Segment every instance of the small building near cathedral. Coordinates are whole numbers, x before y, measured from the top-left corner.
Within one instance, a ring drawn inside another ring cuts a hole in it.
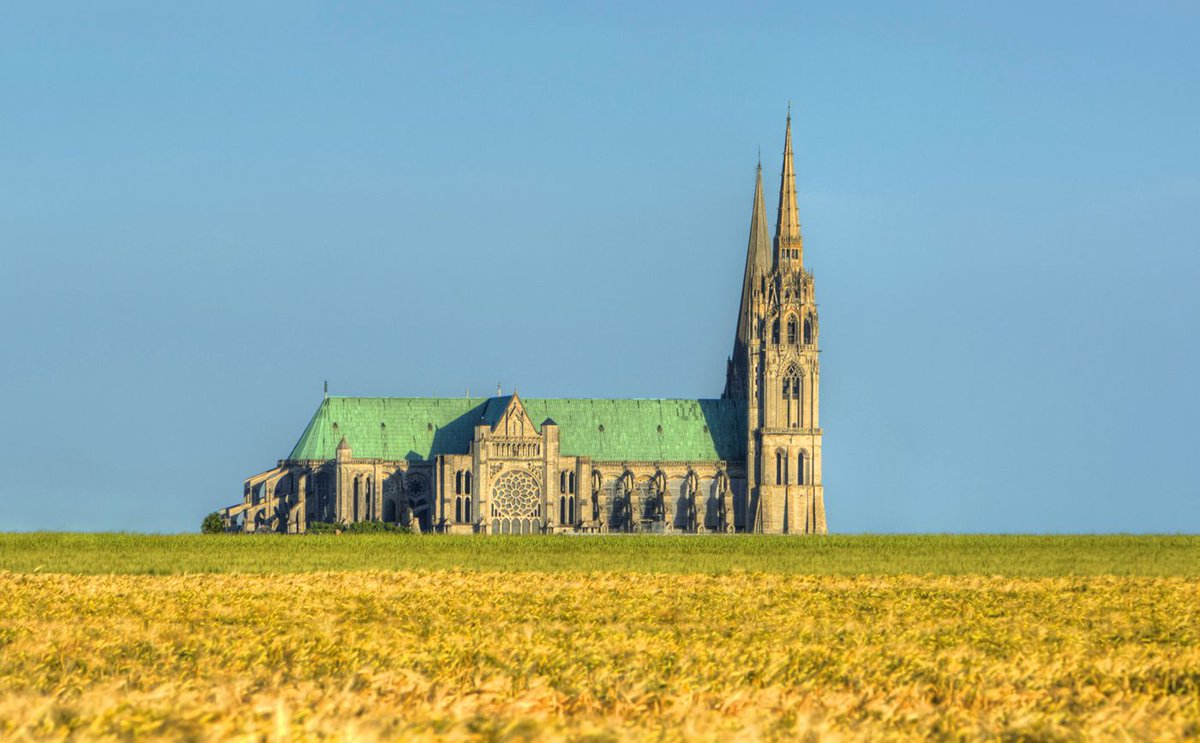
[[[519,534],[577,532],[825,534],[826,530],[819,419],[819,329],[812,274],[804,269],[788,115],[775,233],[771,239],[758,166],[735,341],[722,397],[710,399],[541,399],[507,395],[485,398],[389,398],[325,397],[289,455],[271,469],[246,479],[241,502],[220,512],[228,529],[304,533],[310,523],[389,522],[424,532],[471,534]]]

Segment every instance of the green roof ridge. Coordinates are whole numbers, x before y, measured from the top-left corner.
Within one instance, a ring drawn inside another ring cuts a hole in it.
[[[560,428],[562,454],[588,456],[598,460],[677,461],[736,460],[745,456],[745,415],[742,403],[724,399],[658,398],[520,398],[532,421],[554,420]],[[345,436],[356,458],[428,460],[442,454],[466,454],[477,423],[493,423],[507,406],[510,396],[482,398],[361,397],[330,397],[323,400],[287,459],[294,460],[329,460],[335,457],[337,443]]]

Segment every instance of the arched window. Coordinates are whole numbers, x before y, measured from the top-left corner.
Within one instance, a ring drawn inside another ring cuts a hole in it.
[[[786,457],[785,453],[781,451],[776,451],[776,484],[781,485],[785,483],[786,471]]]
[[[473,476],[470,471],[466,471],[464,476],[465,488],[465,494],[470,495],[472,494],[472,484]]]
[[[463,492],[463,473],[461,470],[456,473],[455,487],[455,491],[456,495],[461,495]]]
[[[354,521],[358,521],[359,517],[360,485],[360,481],[359,477],[355,477],[353,483],[353,502],[352,517]]]
[[[567,489],[567,473],[565,470],[560,473],[560,493],[565,493]]]
[[[806,452],[800,451],[798,457],[798,484],[803,485],[807,484],[807,471]]]
[[[789,345],[795,345],[797,342],[797,323],[795,317],[789,317],[787,323],[787,341]]]
[[[472,514],[472,499],[469,495],[464,498],[464,521],[471,522],[473,517]]]
[[[576,476],[574,472],[569,472],[568,477],[568,493],[573,495],[576,491]]]
[[[573,525],[576,520],[575,500],[574,496],[570,496],[568,500],[568,523]]]
[[[804,345],[811,345],[813,342],[813,321],[811,316],[805,318],[803,328]]]
[[[559,523],[564,525],[567,521],[567,500],[565,495],[560,497],[560,508]]]
[[[773,323],[772,330],[772,343],[778,345],[780,341],[780,324],[778,319],[775,319]]]
[[[796,427],[801,425],[801,378],[799,370],[794,365],[785,374],[782,384],[782,395],[786,412],[787,423],[788,427]]]
[[[455,500],[455,521],[461,523],[463,520],[463,500],[461,496],[457,496]]]

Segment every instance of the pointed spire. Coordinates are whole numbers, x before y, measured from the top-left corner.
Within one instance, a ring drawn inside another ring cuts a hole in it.
[[[770,272],[770,250],[768,238],[769,230],[765,208],[762,183],[762,170],[760,161],[756,173],[756,181],[743,284],[737,331],[735,354],[735,359],[741,349],[749,346],[753,332],[752,312],[751,303],[754,287],[759,277],[763,276]]]
[[[779,200],[775,238],[775,260],[777,264],[782,260],[801,259],[803,247],[799,221],[792,146],[790,104],[789,102]]]
[[[741,298],[733,353],[729,361],[724,398],[744,398],[746,394],[746,384],[747,350],[754,337],[754,316],[752,302],[755,288],[762,277],[770,273],[771,267],[769,232],[762,186],[762,170],[760,161],[756,170],[756,181]]]

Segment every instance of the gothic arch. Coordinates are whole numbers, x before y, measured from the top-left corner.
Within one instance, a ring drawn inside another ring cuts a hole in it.
[[[409,504],[412,510],[412,517],[417,520],[416,529],[423,532],[431,530],[433,517],[432,508],[432,497],[428,480],[423,474],[415,473],[409,475],[406,479],[406,490]]]
[[[804,370],[796,362],[790,362],[782,378],[781,387],[781,395],[783,402],[783,407],[786,413],[786,423],[788,427],[801,427],[803,404],[802,405]]]
[[[397,471],[383,480],[383,520],[390,523],[403,523],[406,518],[405,514],[407,502],[405,491],[404,475],[403,471]]]
[[[775,452],[775,485],[785,485],[788,481],[788,455],[786,450],[782,448],[777,448]]]
[[[636,478],[630,470],[626,468],[613,484],[613,496],[611,504],[611,527],[619,531],[632,531],[634,521],[636,517],[634,513],[636,482]]]

